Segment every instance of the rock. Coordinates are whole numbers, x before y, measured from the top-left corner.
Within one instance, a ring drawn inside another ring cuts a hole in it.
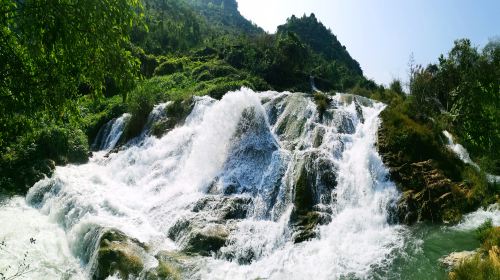
[[[454,223],[459,222],[462,216],[460,206],[464,204],[466,200],[467,193],[463,192],[463,187],[447,178],[440,169],[436,168],[432,159],[426,161],[408,164],[395,168],[391,168],[391,177],[400,185],[404,192],[398,204],[398,210],[400,221],[411,224],[415,222],[424,220],[434,222]]]
[[[324,157],[318,152],[311,152],[304,155],[302,161],[297,163],[296,169],[293,204],[294,202],[294,208],[291,216],[290,223],[294,231],[293,238],[295,242],[301,242],[316,237],[316,226],[329,223],[331,219],[330,214],[326,212],[322,212],[323,207],[320,205],[329,205],[332,199],[331,194],[336,185],[336,178],[333,163],[328,160],[328,158]]]
[[[299,243],[305,241],[318,237],[318,233],[316,229],[318,225],[322,225],[327,224],[331,222],[331,218],[330,214],[316,211],[307,212],[305,215],[300,215],[296,217],[291,217],[294,222],[292,225],[294,227],[295,231],[292,236],[295,243]]]
[[[176,100],[166,107],[166,118],[162,118],[153,124],[151,128],[151,134],[157,137],[161,137],[170,131],[177,126],[182,125],[194,107],[194,102],[191,100]]]
[[[224,225],[216,224],[210,224],[201,229],[196,229],[191,232],[185,245],[183,251],[184,252],[192,254],[198,254],[204,256],[209,256],[217,252],[220,248],[224,246],[229,235],[229,231],[227,229]]]
[[[295,207],[298,212],[308,212],[317,204],[331,204],[331,191],[335,188],[336,184],[335,167],[328,157],[322,154],[318,151],[313,151],[304,154],[302,159],[297,164],[295,167],[296,172],[295,174],[294,199],[293,199]]]
[[[121,279],[133,279],[139,275],[144,270],[144,262],[143,257],[145,254],[146,246],[137,240],[128,237],[123,233],[117,230],[107,230],[101,237],[99,243],[99,248],[97,252],[95,267],[93,272],[92,279],[98,280],[105,279],[109,276],[117,274],[119,275]]]
[[[210,216],[205,212],[200,212],[195,215],[186,217],[178,220],[168,233],[169,238],[177,242],[182,249],[182,252],[192,255],[210,256],[211,255],[218,252],[220,248],[224,246],[232,228],[232,223],[226,223],[222,220],[218,220],[216,217]]]
[[[212,196],[208,196],[199,200],[193,207],[192,211],[196,213],[204,211],[210,211],[212,214],[215,213],[217,217],[224,220],[239,219],[244,219],[247,215],[248,209],[252,202],[252,198],[247,196],[234,196],[228,197]]]
[[[453,269],[451,268],[455,267],[464,261],[471,258],[475,256],[476,252],[477,251],[463,251],[461,252],[454,252],[444,257],[439,259],[440,264],[444,267],[448,269]]]
[[[325,133],[325,129],[322,127],[319,126],[315,128],[313,136],[313,146],[314,148],[318,148],[322,144],[324,137]]]

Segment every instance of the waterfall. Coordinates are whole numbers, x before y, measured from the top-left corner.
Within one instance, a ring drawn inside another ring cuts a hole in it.
[[[83,273],[88,277],[94,272],[96,263],[96,239],[106,228],[118,229],[131,238],[147,245],[150,249],[142,255],[147,270],[159,265],[155,256],[160,252],[185,252],[198,249],[188,278],[193,279],[293,279],[336,279],[344,276],[362,278],[369,277],[374,269],[382,269],[390,264],[395,252],[403,247],[402,227],[388,223],[391,209],[399,196],[376,150],[376,135],[380,121],[378,115],[384,108],[383,104],[357,96],[340,94],[330,97],[330,105],[321,117],[312,98],[300,93],[256,92],[244,88],[227,94],[219,101],[206,97],[195,97],[192,111],[184,122],[160,138],[151,136],[146,132],[159,114],[165,114],[167,103],[155,107],[140,139],[128,144],[125,149],[105,156],[97,152],[87,164],[58,167],[52,177],[38,182],[30,190],[25,201],[18,204],[48,224],[46,231],[54,231],[61,245],[47,246],[47,250],[66,250],[72,257],[66,257],[72,269],[77,259],[84,271],[73,269],[75,277]],[[99,149],[111,150],[117,142],[129,115],[123,116],[103,126],[102,139],[96,142]],[[212,246],[200,248],[198,236],[215,236],[222,241],[214,251]],[[33,233],[35,239],[50,238],[25,224],[18,229]],[[0,223],[4,223],[5,213],[13,207],[2,205]],[[37,264],[35,270],[50,270],[47,264]],[[55,266],[63,265],[59,259],[46,259]],[[39,258],[48,258],[55,252],[47,252]],[[313,217],[314,223],[309,223],[308,217]]]
[[[465,163],[471,165],[478,170],[480,170],[480,169],[479,165],[472,161],[468,152],[462,145],[454,142],[454,139],[452,135],[447,131],[443,131],[443,134],[447,140],[447,147],[457,155],[457,157]],[[500,183],[500,176],[495,175],[487,173],[486,172],[486,177],[489,182],[492,183]]]
[[[104,150],[109,151],[113,149],[118,142],[129,119],[130,119],[131,115],[126,113],[118,118],[112,120],[107,123],[100,129],[92,146],[92,150]]]

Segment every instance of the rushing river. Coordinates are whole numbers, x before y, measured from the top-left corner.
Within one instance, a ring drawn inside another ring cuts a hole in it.
[[[224,232],[224,244],[209,256],[193,257],[188,275],[193,279],[442,279],[446,272],[436,263],[439,258],[454,251],[473,249],[478,245],[470,232],[488,217],[494,217],[498,224],[499,210],[492,209],[479,211],[467,217],[461,225],[449,228],[421,225],[409,227],[391,223],[391,212],[400,194],[388,177],[388,172],[376,150],[377,129],[380,123],[379,114],[384,108],[384,104],[360,97],[338,94],[331,98],[329,107],[320,115],[312,97],[304,94],[271,92],[255,93],[246,88],[226,95],[219,101],[206,97],[198,97],[191,112],[184,123],[159,138],[149,135],[152,123],[167,116],[164,109],[170,104],[159,104],[153,111],[143,133],[116,152],[110,153],[118,142],[130,116],[126,114],[103,127],[93,146],[97,151],[87,164],[57,167],[54,177],[37,182],[25,198],[18,197],[2,200],[0,208],[0,271],[12,276],[22,263],[29,263],[29,267],[21,267],[24,279],[89,279],[96,269],[97,241],[107,229],[116,229],[147,245],[149,250],[142,255],[147,270],[159,265],[154,256],[161,251],[173,252],[182,251],[189,247],[193,235],[200,231]],[[295,242],[298,234],[294,222],[294,202],[297,198],[297,187],[306,176],[311,186],[310,209],[326,220],[314,229],[314,236],[303,242]],[[236,201],[240,210],[230,217],[224,211]],[[176,230],[187,223],[189,228]]]

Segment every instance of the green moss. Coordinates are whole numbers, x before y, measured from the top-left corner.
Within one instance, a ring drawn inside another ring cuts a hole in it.
[[[175,280],[179,280],[182,279],[181,275],[179,271],[176,267],[171,264],[167,262],[160,261],[158,266],[156,269],[157,276],[161,279]]]
[[[105,279],[109,276],[119,274],[121,279],[131,279],[131,276],[138,276],[144,268],[144,263],[140,253],[146,249],[146,248],[143,244],[134,239],[130,239],[126,235],[119,231],[113,230],[107,230],[102,236],[100,240],[97,256],[97,267],[95,273],[94,271],[93,279]]]
[[[155,69],[154,74],[156,76],[160,76],[173,74],[173,73],[182,71],[183,69],[183,65],[181,61],[177,60],[169,60],[162,63]]]
[[[320,117],[321,119],[324,113],[327,109],[330,103],[330,101],[329,97],[325,94],[320,92],[316,92],[315,94],[314,92],[314,100],[316,104],[318,113],[319,113]]]
[[[296,208],[299,213],[304,213],[312,209],[314,201],[314,197],[312,191],[313,183],[308,180],[308,173],[304,164],[301,168],[299,176],[296,180],[295,187],[295,193],[294,204]]]
[[[80,129],[63,126],[53,125],[20,137],[18,142],[8,148],[5,153],[0,156],[0,185],[3,190],[8,192],[23,193],[37,181],[42,179],[46,176],[50,176],[56,164],[79,163],[85,163],[88,159],[89,147],[86,135]]]

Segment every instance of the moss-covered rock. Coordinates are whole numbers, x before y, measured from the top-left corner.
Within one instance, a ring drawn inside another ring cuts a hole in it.
[[[488,221],[480,226],[477,231],[478,237],[482,244],[479,250],[474,254],[466,257],[453,264],[453,267],[448,276],[450,280],[458,280],[479,279],[481,280],[500,279],[500,227],[493,227],[491,221]]]
[[[296,167],[293,203],[294,207],[291,218],[290,223],[294,230],[294,238],[295,242],[301,242],[307,240],[316,236],[316,226],[328,223],[331,219],[330,214],[324,211],[322,205],[326,205],[330,204],[332,199],[331,194],[336,185],[336,177],[334,171],[334,165],[328,158],[323,156],[319,151],[306,153]]]
[[[221,221],[213,220],[214,217],[207,217],[205,213],[199,213],[199,215],[195,215],[191,217],[178,220],[173,227],[169,228],[168,236],[179,244],[183,252],[187,254],[193,255],[210,256],[218,252],[220,248],[224,246],[230,233],[229,225]]]
[[[192,254],[198,254],[204,256],[209,256],[218,251],[226,242],[229,235],[229,232],[225,226],[218,224],[210,224],[200,229],[193,230],[190,234],[183,250],[184,252]]]
[[[97,280],[105,279],[109,276],[117,274],[119,275],[121,279],[135,279],[132,277],[136,277],[144,270],[144,261],[143,257],[145,253],[146,246],[137,240],[128,237],[122,232],[115,230],[109,230],[104,233],[100,239],[96,259],[95,269],[91,278]]]
[[[463,214],[474,210],[481,205],[494,202],[494,197],[486,182],[485,176],[471,166],[465,164],[451,151],[446,147],[441,137],[441,132],[432,122],[416,121],[405,114],[403,109],[397,106],[391,106],[381,114],[382,124],[378,133],[378,148],[385,165],[389,167],[391,177],[403,193],[397,207],[399,220],[406,223],[413,223],[417,221],[429,221],[437,223],[454,223],[459,222]]]

